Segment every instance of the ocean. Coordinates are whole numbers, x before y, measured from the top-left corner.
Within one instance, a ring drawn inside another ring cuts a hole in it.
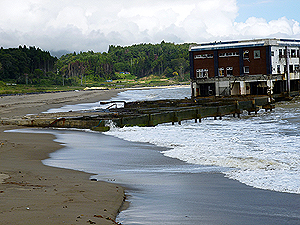
[[[275,110],[271,112],[259,111],[257,115],[242,114],[240,119],[225,115],[220,121],[212,118],[203,119],[200,124],[193,121],[184,121],[181,125],[163,124],[153,127],[130,127],[118,128],[111,124],[111,131],[104,133],[99,133],[86,130],[82,131],[61,129],[57,130],[42,130],[55,134],[58,142],[65,144],[65,148],[51,154],[49,159],[43,161],[45,165],[74,169],[96,174],[93,178],[106,181],[119,183],[127,188],[130,204],[130,208],[120,213],[118,221],[124,224],[300,224],[300,151],[300,138],[299,134],[300,116],[300,98],[287,102],[277,103]],[[124,91],[111,100],[122,100],[129,101],[185,98],[190,96],[190,87],[178,87],[174,88],[132,90]],[[47,112],[92,109],[101,107],[98,102],[52,109]]]
[[[262,109],[257,115],[248,116],[245,112],[241,119],[228,116],[222,118],[222,120],[214,120],[213,118],[203,119],[201,123],[194,123],[194,121],[185,121],[180,125],[162,124],[155,127],[134,127],[116,128],[111,124],[112,129],[105,134],[117,137],[128,141],[149,143],[170,149],[162,152],[165,156],[175,158],[191,164],[212,166],[223,173],[230,179],[234,179],[253,187],[270,190],[293,193],[300,193],[300,137],[299,133],[300,123],[300,100],[299,98],[290,102],[277,103],[275,111],[265,113]],[[139,90],[129,90],[121,93],[111,100],[135,101],[140,100],[175,99],[185,98],[190,96],[190,87],[174,88]],[[79,110],[101,107],[99,103],[89,103],[72,106],[65,106],[59,109],[52,109],[48,112]]]

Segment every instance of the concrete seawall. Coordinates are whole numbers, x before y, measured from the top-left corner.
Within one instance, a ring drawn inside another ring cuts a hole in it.
[[[225,98],[213,99],[209,98],[203,99],[194,99],[147,101],[125,103],[124,108],[94,111],[89,111],[43,114],[33,115],[6,119],[2,119],[1,123],[5,125],[15,125],[33,127],[51,127],[68,128],[91,129],[101,131],[106,131],[110,128],[106,125],[111,121],[117,126],[121,127],[126,126],[155,126],[163,123],[178,122],[179,124],[184,120],[189,120],[193,119],[197,122],[201,122],[202,118],[212,117],[216,118],[231,114],[239,117],[243,111],[248,111],[249,114],[253,112],[257,113],[260,108],[264,108],[266,110],[272,110],[274,106],[268,96],[260,96],[262,97],[232,98]]]

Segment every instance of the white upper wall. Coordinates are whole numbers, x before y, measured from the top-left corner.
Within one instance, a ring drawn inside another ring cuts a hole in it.
[[[286,60],[285,52],[286,48],[285,46],[272,46],[271,49],[271,54],[272,74],[284,74],[285,67],[287,63]],[[299,76],[300,52],[300,47],[296,47],[292,46],[294,47],[288,47],[289,57],[289,63],[290,67],[292,70],[290,72],[291,76]]]

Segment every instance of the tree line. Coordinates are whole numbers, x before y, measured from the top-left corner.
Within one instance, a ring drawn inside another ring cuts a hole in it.
[[[19,46],[19,48],[13,48],[5,49],[1,46],[0,53],[0,80],[5,81],[12,81],[18,83],[39,83],[43,79],[47,79],[51,76],[56,67],[57,58],[52,56],[49,52],[43,51],[40,49],[35,47]]]
[[[181,44],[167,43],[163,41],[159,44],[140,44],[129,46],[118,46],[110,45],[108,52],[96,53],[92,51],[76,53],[76,52],[64,55],[59,58],[54,57],[48,52],[35,47],[20,46],[19,48],[0,49],[0,81],[12,80],[18,83],[39,84],[43,83],[48,84],[69,84],[67,85],[82,83],[83,79],[96,82],[117,78],[119,72],[124,72],[129,73],[139,78],[145,77],[151,75],[163,76],[169,78],[173,77],[180,80],[187,80],[189,71],[189,54],[188,49],[190,44]]]

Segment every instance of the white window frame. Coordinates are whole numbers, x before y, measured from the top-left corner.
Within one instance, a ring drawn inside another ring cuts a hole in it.
[[[244,74],[249,74],[250,73],[250,69],[249,66],[244,66],[243,70],[244,68]]]
[[[208,69],[197,69],[196,72],[196,78],[208,78]]]
[[[218,76],[220,77],[224,77],[225,74],[223,73],[225,72],[223,67],[219,68],[218,69]]]
[[[196,78],[201,78],[200,75],[201,77],[202,69],[197,69],[196,72]]]
[[[297,56],[297,50],[295,49],[291,49],[290,56],[292,58],[296,58]]]
[[[209,73],[208,75],[208,69],[204,69],[203,72],[203,78],[208,78]]]
[[[281,74],[281,66],[279,65],[277,65],[277,74]]]
[[[249,51],[247,50],[246,49],[243,53],[243,59],[249,59]],[[246,56],[247,54],[247,58]]]
[[[291,65],[289,65],[289,71],[290,73],[294,73],[294,67],[291,63]]]
[[[279,57],[282,58],[284,57],[283,49],[279,49]]]
[[[300,72],[299,69],[299,64],[295,64],[297,65],[294,65],[294,71],[295,73]]]
[[[224,53],[220,53],[219,56],[220,57],[230,57],[239,56],[239,53],[237,52],[228,52]]]
[[[254,50],[254,59],[260,59],[261,57],[261,55],[260,50]]]
[[[226,70],[226,76],[233,76],[233,67],[227,67]],[[228,71],[231,71],[232,74],[228,74]]]

